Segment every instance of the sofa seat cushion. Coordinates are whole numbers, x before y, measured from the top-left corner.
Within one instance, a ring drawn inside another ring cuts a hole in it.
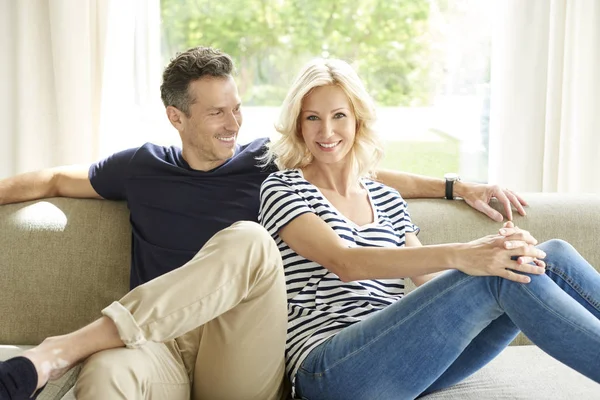
[[[450,399],[471,400],[514,399],[524,400],[539,399],[570,400],[574,399],[585,400],[600,399],[600,385],[560,363],[542,351],[537,346],[510,346],[490,363],[468,379],[448,389],[433,393],[421,398],[429,400],[445,400]]]
[[[458,384],[451,388],[422,397],[428,400],[482,400],[511,399],[520,400],[541,399],[568,400],[572,399],[585,400],[600,399],[600,385],[556,361],[535,346],[510,346],[488,365],[463,382]],[[80,368],[74,368],[58,380],[50,382],[37,400],[74,400],[73,387]],[[32,346],[0,346],[0,361],[16,356]]]
[[[37,400],[61,400],[66,398],[65,396],[73,387],[77,378],[80,368],[78,367],[70,370],[58,380],[50,381],[42,392],[37,398]],[[19,355],[26,350],[34,346],[14,346],[0,345],[0,361],[8,359]]]

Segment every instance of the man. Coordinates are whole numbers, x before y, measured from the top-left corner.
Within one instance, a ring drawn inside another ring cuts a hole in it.
[[[164,70],[161,94],[169,120],[181,136],[182,148],[158,146],[151,144],[120,152],[90,166],[68,166],[25,174],[0,182],[0,200],[3,204],[55,196],[126,200],[131,213],[132,237],[131,293],[102,311],[104,317],[77,332],[46,340],[34,350],[0,365],[0,398],[4,382],[7,399],[26,398],[49,379],[58,377],[77,362],[86,359],[76,389],[78,399],[188,399],[191,393],[194,399],[280,399],[286,396],[283,357],[287,319],[285,288],[280,256],[270,236],[256,223],[237,221],[257,221],[260,184],[276,167],[258,167],[256,158],[264,153],[266,138],[241,146],[235,145],[242,120],[241,103],[233,76],[233,64],[229,56],[213,49],[198,47],[178,55]],[[501,201],[507,214],[511,219],[511,202],[522,215],[524,201],[511,192],[494,186],[454,182],[454,193],[479,210],[500,222],[503,217],[487,204],[493,196]],[[441,180],[400,173],[381,171],[379,179],[400,191],[404,197],[443,197],[446,183]]]

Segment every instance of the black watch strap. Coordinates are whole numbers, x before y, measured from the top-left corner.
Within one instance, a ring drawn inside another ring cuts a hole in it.
[[[445,190],[445,195],[446,199],[451,200],[455,199],[454,198],[453,193],[454,180],[446,179]]]

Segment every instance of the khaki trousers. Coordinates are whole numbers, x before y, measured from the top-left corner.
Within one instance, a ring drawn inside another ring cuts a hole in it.
[[[183,266],[134,289],[119,301],[109,306],[101,312],[113,320],[126,347],[99,352],[86,361],[80,374],[75,391],[77,399],[104,399],[201,400],[286,399],[288,392],[285,376],[284,356],[287,322],[286,292],[281,256],[274,241],[260,225],[250,222],[239,222],[213,236],[192,260]]]

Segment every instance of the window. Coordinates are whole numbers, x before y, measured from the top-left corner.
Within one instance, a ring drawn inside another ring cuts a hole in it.
[[[278,109],[294,76],[305,62],[314,57],[332,57],[346,59],[355,67],[378,104],[378,130],[386,144],[386,157],[382,166],[434,176],[441,176],[446,172],[459,172],[466,180],[487,181],[487,148],[489,104],[489,70],[491,25],[488,1],[472,0],[237,0],[224,1],[204,0],[161,0],[163,64],[167,63],[176,52],[200,45],[215,46],[233,56],[238,72],[237,80],[244,105],[244,124],[240,133],[240,141],[249,141],[257,137],[273,135]]]

